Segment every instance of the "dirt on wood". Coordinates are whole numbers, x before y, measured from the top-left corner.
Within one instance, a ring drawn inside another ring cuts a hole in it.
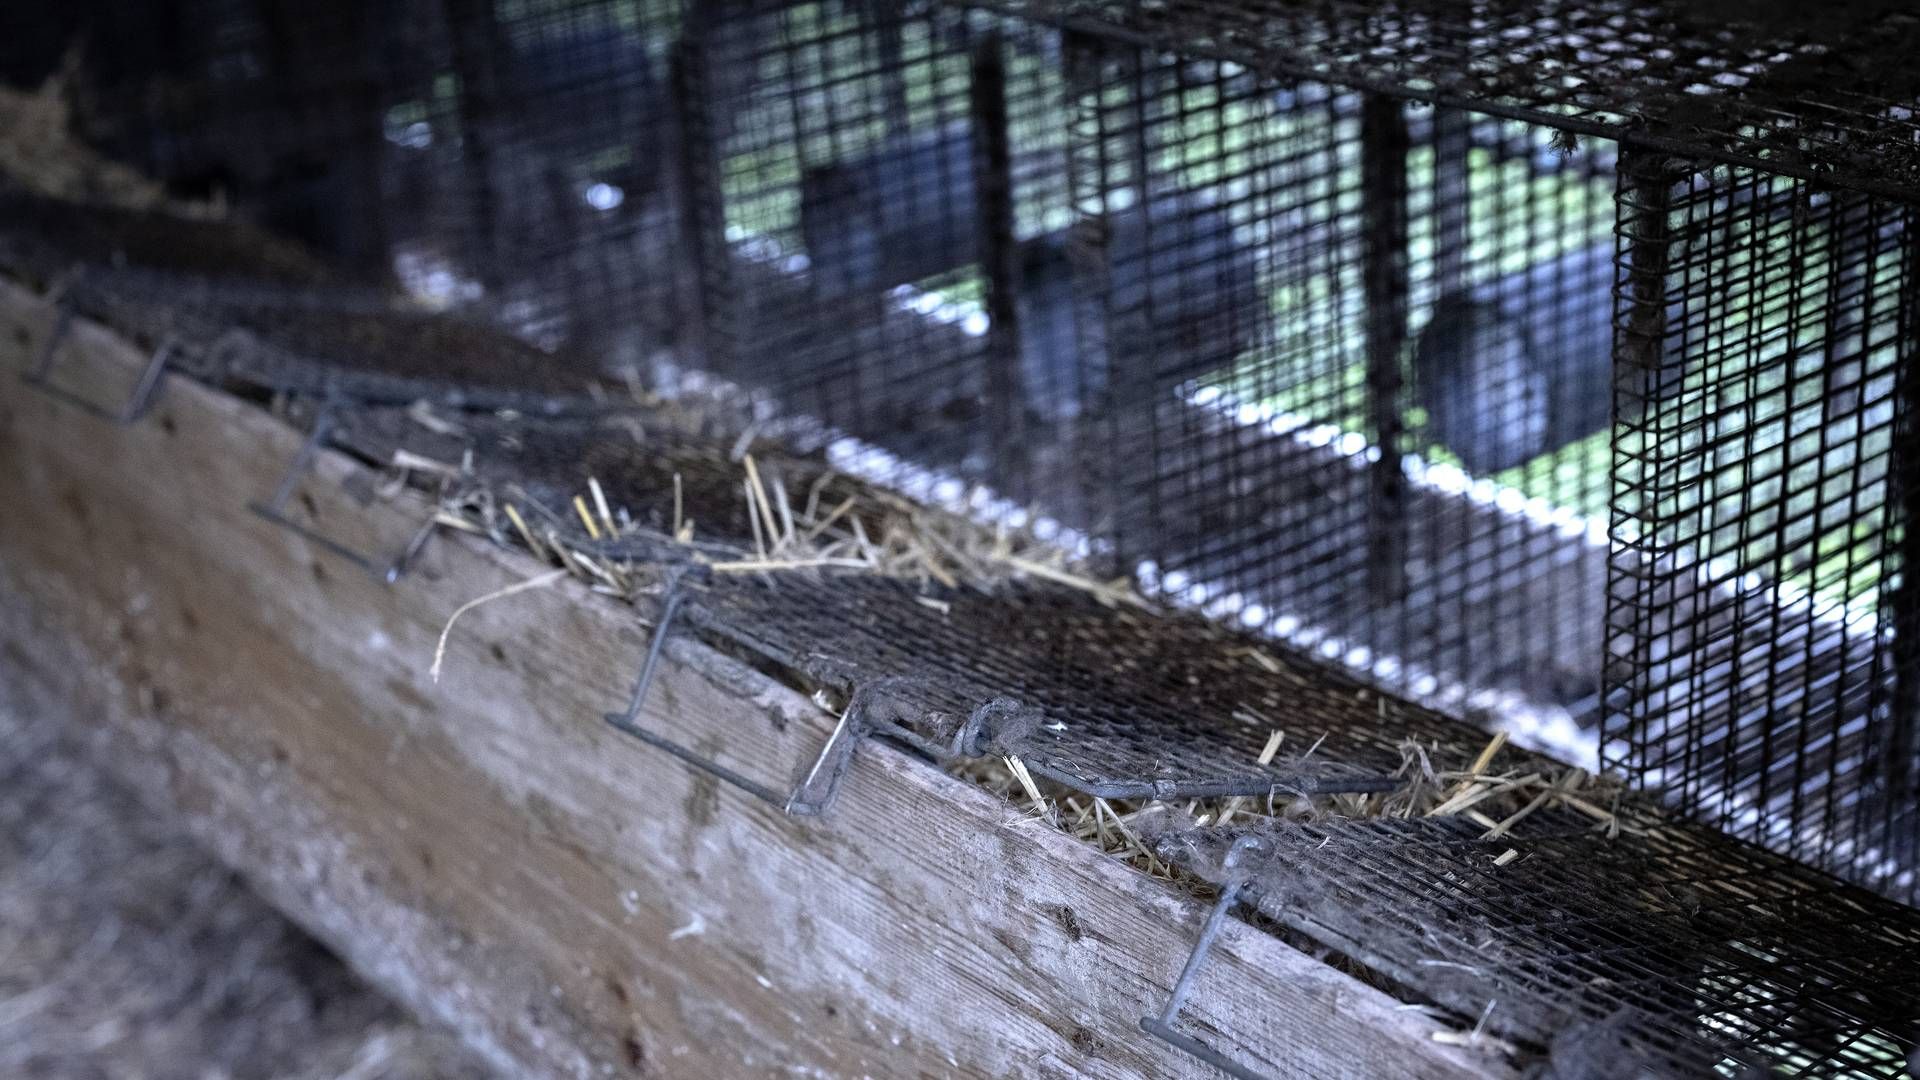
[[[0,713],[0,1076],[133,1079],[276,1077],[288,1080],[419,1080],[488,1075],[451,1037],[423,1027],[359,981],[328,950],[273,910],[225,868],[142,810],[133,796],[82,759],[56,727]]]

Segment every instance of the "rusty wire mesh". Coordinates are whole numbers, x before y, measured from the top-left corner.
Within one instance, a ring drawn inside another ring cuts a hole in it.
[[[1920,1010],[1915,983],[1906,973],[1920,949],[1920,926],[1913,909],[1867,894],[1757,847],[1730,842],[1711,829],[1629,812],[1622,835],[1611,839],[1586,816],[1564,809],[1538,813],[1497,838],[1464,817],[1320,821],[1180,832],[1162,839],[1160,852],[1213,881],[1227,880],[1222,862],[1236,838],[1253,842],[1241,862],[1251,881],[1245,900],[1268,916],[1482,1021],[1476,1030],[1540,1047],[1556,1076],[1709,1075],[1771,1069],[1789,1075],[1904,1076]]]

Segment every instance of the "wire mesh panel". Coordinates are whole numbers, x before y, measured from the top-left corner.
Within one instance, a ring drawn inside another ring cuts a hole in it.
[[[1321,647],[1380,679],[1462,708],[1474,689],[1493,689],[1589,718],[1597,707],[1604,558],[1586,518],[1603,505],[1612,269],[1611,144],[1563,142],[1543,128],[1260,77],[1233,63],[1142,47],[1121,37],[946,9],[831,4],[726,8],[688,30],[703,82],[702,144],[687,151],[719,180],[697,208],[709,366],[871,442],[990,484],[1091,534],[1119,571]]]
[[[357,0],[318,8],[275,0],[197,0],[178,4],[62,4],[70,35],[65,47],[76,123],[84,134],[181,196],[230,198],[257,222],[305,241],[366,273],[378,273],[386,260],[388,217],[380,212],[384,149],[382,107],[417,66],[408,62],[422,46],[418,9]]]
[[[1911,750],[1902,640],[1906,482],[1897,467],[1908,338],[1903,210],[1867,195],[1913,180],[1913,88],[1896,63],[1876,68],[1873,95],[1840,85],[1847,47],[1892,58],[1915,21],[1847,6],[1793,31],[1768,14],[1698,12],[1501,1],[1469,16],[1449,5],[1136,4],[434,0],[297,9],[280,0],[188,0],[105,20],[83,3],[64,18],[81,48],[69,67],[81,130],[181,195],[228,194],[238,214],[300,239],[340,264],[326,279],[464,309],[536,342],[568,384],[667,354],[763,391],[786,409],[1034,504],[1091,537],[1113,571],[1310,648],[1446,707],[1590,723],[1600,710],[1600,658],[1611,657],[1613,760],[1677,788],[1687,806],[1794,846],[1876,864],[1900,880]],[[239,314],[232,283],[157,291],[148,277],[119,304],[176,326],[197,307],[222,324]],[[1684,142],[1736,165],[1619,179],[1617,134],[1646,154]],[[351,352],[283,303],[272,316],[287,352]],[[1664,340],[1621,382],[1611,357],[1635,337]],[[444,340],[417,336],[404,358],[428,377]],[[92,275],[129,254],[125,233],[83,259]],[[34,22],[34,42],[58,31],[59,13]],[[1595,520],[1611,505],[1615,554]],[[1615,295],[1623,265],[1641,284]]]
[[[0,183],[0,257],[9,272],[41,289],[52,291],[77,268],[110,269],[163,269],[189,278],[246,280],[260,286],[311,287],[318,296],[349,283],[335,269],[302,247],[270,233],[238,223],[195,220],[167,212],[86,205],[38,195]]]
[[[1914,714],[1910,701],[1909,585],[1904,550],[1910,500],[1909,370],[1914,359],[1910,208],[1739,169],[1696,169],[1649,157],[1624,181],[1620,231],[1629,240],[1622,312],[1621,430],[1616,458],[1609,754],[1632,775],[1670,790],[1681,806],[1732,831],[1902,895],[1912,895],[1919,825],[1913,816]]]
[[[332,438],[376,461],[464,462],[458,473],[476,487],[459,501],[514,509],[512,520],[597,557],[676,559],[694,581],[684,586],[685,622],[710,642],[759,665],[786,671],[802,688],[843,704],[885,696],[891,720],[922,743],[964,756],[1015,755],[1038,776],[1105,798],[1283,797],[1392,791],[1404,786],[1409,758],[1463,763],[1485,744],[1480,732],[1318,669],[1308,659],[1193,615],[1169,618],[1054,583],[959,581],[923,562],[918,572],[889,578],[870,568],[820,565],[851,560],[755,556],[782,517],[814,521],[818,508],[839,505],[828,522],[863,521],[858,534],[893,543],[885,501],[814,459],[775,453],[758,457],[750,473],[724,454],[724,443],[672,430],[672,417],[636,412],[596,419],[534,420],[465,417],[457,429],[440,420],[425,426],[409,409],[354,409],[335,427]],[[572,501],[589,488],[607,523],[630,522],[635,529],[616,539],[583,532]],[[770,492],[780,511],[740,499],[743,481]]]
[[[1301,659],[1290,652],[1267,658],[1270,669],[1248,655],[1257,644],[1198,618],[1149,620],[1057,587],[1013,588],[987,593],[968,589],[914,588],[854,574],[817,581],[716,581],[698,598],[710,633],[849,691],[883,680],[894,682],[917,718],[969,718],[993,711],[1027,717],[1023,729],[997,732],[998,752],[1018,756],[1034,774],[1104,798],[1156,798],[1387,791],[1400,787],[1409,741],[1450,760],[1469,758],[1479,733],[1343,680],[1301,679]],[[1299,742],[1264,761],[1261,748],[1274,736],[1270,715],[1284,716]]]
[[[884,446],[951,469],[1019,482],[1004,466],[1014,444],[989,445],[989,430],[1018,418],[1021,400],[986,401],[1018,390],[987,362],[990,351],[1003,349],[1016,313],[994,323],[987,313],[995,301],[1016,302],[1017,292],[989,288],[987,265],[1020,273],[1019,238],[1059,228],[1065,205],[1059,83],[1056,34],[975,26],[963,13],[942,10],[913,15],[890,3],[739,7],[709,19],[696,41],[707,77],[710,144],[692,151],[711,162],[718,180],[700,258],[730,286],[707,315],[721,353],[708,356],[711,366],[806,413]],[[1074,308],[1070,293],[1028,319],[1041,332],[1071,332]],[[752,78],[730,86],[713,81],[718,71],[752,72]]]
[[[592,381],[580,365],[460,315],[423,310],[332,271],[301,249],[257,230],[151,212],[81,207],[15,192],[0,195],[0,266],[54,293],[64,311],[102,320],[147,348],[167,351],[173,364],[200,376],[281,392],[405,403],[424,399],[466,407],[509,408],[532,413],[592,408]],[[53,360],[57,339],[41,359]]]
[[[989,485],[1078,529],[1118,572],[1345,661],[1381,682],[1458,710],[1520,700],[1562,722],[1595,710],[1602,562],[1586,520],[1602,503],[1606,414],[1611,144],[1455,109],[1433,109],[1211,58],[1176,36],[1147,39],[1102,18],[1051,23],[954,4],[851,0],[703,4],[417,0],[380,17],[354,6],[316,16],[312,40],[279,49],[276,28],[299,21],[278,5],[194,0],[169,25],[191,48],[112,47],[129,58],[116,75],[97,74],[89,123],[176,188],[231,185],[238,208],[347,258],[351,223],[388,255],[378,272],[432,305],[469,308],[583,367],[645,369],[660,354],[719,373],[871,444]],[[325,161],[327,221],[288,222],[309,157]],[[178,83],[193,91],[178,100],[148,90]]]
[[[1628,137],[1644,145],[1905,199],[1920,185],[1920,75],[1902,61],[1920,49],[1920,19],[1901,5],[1845,2],[1823,5],[1675,0],[1489,0],[1469,5],[1447,0],[1154,0],[977,0],[984,6],[1240,62],[1254,70],[1454,104],[1604,138]]]
[[[673,48],[680,35],[677,0],[637,3],[497,4],[447,0],[438,7],[430,49],[409,69],[415,77],[385,110],[387,213],[394,221],[394,259],[411,286],[453,303],[484,304],[517,329],[549,345],[568,342],[631,361],[674,343],[689,282],[678,254],[677,141]]]
[[[1461,816],[1291,822],[1173,832],[1159,840],[1159,853],[1211,881],[1246,880],[1245,900],[1262,914],[1412,986],[1487,1032],[1533,1046],[1553,1077],[1767,1075],[1905,1077],[1920,1034],[1914,982],[1907,971],[1920,947],[1917,913],[1759,849],[1730,842],[1702,826],[1669,824],[1639,813],[1623,814],[1624,834],[1611,839],[1584,814],[1549,808],[1497,836]]]
[[[1389,683],[1460,708],[1472,703],[1471,690],[1501,689],[1590,718],[1597,702],[1604,552],[1587,520],[1605,505],[1612,267],[1611,144],[1562,144],[1549,130],[1302,84],[1268,91],[1266,115],[1242,137],[1271,148],[1250,199],[1265,233],[1264,332],[1177,408],[1157,412],[1174,467],[1162,509],[1132,516],[1139,547],[1171,591],[1209,597]]]
[[[516,4],[447,0],[305,6],[270,0],[192,0],[107,13],[78,6],[67,16],[73,49],[66,85],[79,131],[152,177],[173,198],[215,200],[238,216],[306,244],[364,282],[397,285],[434,306],[472,306],[547,347],[584,341],[597,353],[633,358],[673,344],[687,285],[678,252],[675,101],[669,54],[677,35],[679,0]]]

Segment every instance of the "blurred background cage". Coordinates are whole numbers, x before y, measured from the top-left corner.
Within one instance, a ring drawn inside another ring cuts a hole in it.
[[[341,283],[402,288],[423,303],[507,328],[579,375],[624,373],[653,388],[728,386],[773,415],[817,424],[834,465],[982,515],[1022,521],[1142,589],[1317,653],[1380,685],[1655,790],[1685,815],[1910,904],[1920,889],[1920,531],[1914,198],[1920,195],[1920,19],[1851,2],[1808,14],[1770,5],[1289,0],[715,0],[349,0],[316,8],[276,0],[175,0],[20,10],[0,52],[9,82],[61,78],[80,134],[185,197],[210,198],[329,257]]]

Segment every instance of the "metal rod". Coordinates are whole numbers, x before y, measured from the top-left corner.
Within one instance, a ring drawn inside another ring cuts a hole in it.
[[[1404,428],[1401,353],[1406,338],[1408,295],[1408,185],[1406,164],[1410,143],[1403,107],[1399,100],[1371,94],[1362,103],[1362,204],[1366,309],[1366,379],[1373,443],[1378,453],[1369,470],[1368,587],[1373,604],[1384,608],[1398,602],[1405,594],[1408,541],[1407,485],[1402,462]]]
[[[371,575],[381,578],[382,574],[374,560],[336,540],[291,520],[280,514],[265,511],[255,503],[253,509],[263,517],[308,542],[313,544],[354,565]]]
[[[782,806],[785,812],[797,816],[817,816],[828,809],[837,793],[840,781],[844,775],[865,732],[861,707],[852,702],[842,714],[819,755]]]
[[[1206,959],[1245,883],[1241,880],[1227,882],[1211,911],[1161,1014],[1160,1022],[1169,1024],[1177,1018]]]
[[[70,331],[73,315],[70,301],[63,296],[57,305],[54,323],[33,366],[26,377],[27,382],[39,384],[44,383],[54,363],[58,348]]]
[[[978,234],[977,243],[987,281],[986,305],[989,323],[985,346],[985,384],[989,433],[1002,487],[1017,493],[1028,491],[1026,405],[1022,375],[1022,346],[1016,298],[1020,286],[1020,262],[1015,230],[1011,150],[1008,131],[1004,60],[999,33],[984,32],[972,47],[970,103]]]
[[[614,727],[776,807],[793,816],[810,816],[825,812],[837,792],[838,783],[863,732],[858,719],[859,708],[851,703],[819,754],[793,789],[784,794],[749,778],[641,725],[640,718],[656,676],[665,643],[685,599],[680,570],[670,576],[669,588],[633,693],[624,714],[607,714],[605,720]]]
[[[620,726],[634,729],[650,690],[666,640],[683,599],[679,574],[670,576],[668,592],[664,601],[661,614],[652,634],[648,652],[637,681],[635,691],[625,712],[621,717]]]
[[[603,718],[613,727],[669,754],[684,762],[774,806],[790,816],[818,816],[831,807],[840,783],[866,730],[864,719],[866,695],[856,694],[820,751],[797,783],[784,794],[642,726],[639,719],[656,675],[667,636],[685,598],[678,573],[673,577],[632,697],[624,713],[607,715]]]
[[[1915,336],[1920,330],[1920,245],[1908,229],[1901,254],[1901,296],[1897,319],[1903,351],[1898,367],[1899,395],[1893,461],[1899,499],[1898,513],[1902,526],[1898,555],[1901,579],[1892,596],[1894,695],[1885,739],[1884,768],[1886,774],[1885,825],[1889,841],[1905,849],[1898,854],[1911,860],[1917,840],[1912,829],[1895,828],[1900,813],[1912,805],[1920,783],[1920,371],[1916,371]]]
[[[1166,1042],[1174,1047],[1238,1080],[1271,1080],[1267,1075],[1255,1071],[1220,1052],[1203,1041],[1173,1029],[1165,1023],[1154,1018],[1144,1018],[1139,1022],[1142,1030]]]
[[[377,578],[387,580],[391,566],[381,567],[370,557],[289,518],[284,511],[333,428],[337,400],[329,397],[321,404],[308,435],[282,477],[271,498],[266,502],[249,502],[249,509],[262,518],[360,568]]]
[[[724,190],[716,140],[709,66],[711,58],[709,44],[714,20],[724,17],[697,3],[691,7],[669,61],[676,127],[680,245],[687,260],[686,271],[692,290],[689,324],[696,328],[706,368],[720,375],[734,375],[735,307],[732,303],[731,255],[725,234]]]
[[[388,584],[395,583],[409,571],[413,563],[438,529],[439,521],[436,515],[428,518],[396,559],[389,564],[385,572],[384,579]]]
[[[639,726],[626,722],[625,718],[614,714],[609,714],[606,718],[611,725],[629,735],[666,752],[682,761],[764,801],[784,809],[790,799],[786,796],[696,753],[682,745]]]
[[[157,395],[158,389],[177,347],[172,338],[166,338],[156,347],[144,368],[132,395],[117,417],[118,423],[131,424],[143,416]]]
[[[290,463],[267,506],[274,514],[281,514],[295,492],[302,476],[310,467],[320,448],[332,430],[336,405],[333,399],[327,399],[322,403],[307,437]]]
[[[1143,1031],[1240,1080],[1270,1080],[1266,1076],[1232,1059],[1203,1041],[1179,1031],[1173,1026],[1225,924],[1227,918],[1249,883],[1251,874],[1240,866],[1241,860],[1258,846],[1259,841],[1253,835],[1242,835],[1234,841],[1221,863],[1225,875],[1220,896],[1212,908],[1160,1015],[1141,1018],[1139,1025]]]
[[[605,719],[611,726],[671,755],[685,763],[778,808],[790,816],[817,816],[829,809],[837,794],[839,783],[863,734],[858,726],[844,715],[801,781],[790,791],[783,793],[716,762],[675,741],[644,728],[625,714],[606,714]]]
[[[63,298],[58,306],[54,323],[35,360],[23,378],[28,384],[43,393],[92,415],[123,426],[132,424],[143,416],[156,396],[158,388],[177,347],[171,338],[163,339],[150,355],[125,404],[117,410],[110,410],[52,382],[52,371],[57,362],[61,345],[70,333],[74,315],[71,305]]]

